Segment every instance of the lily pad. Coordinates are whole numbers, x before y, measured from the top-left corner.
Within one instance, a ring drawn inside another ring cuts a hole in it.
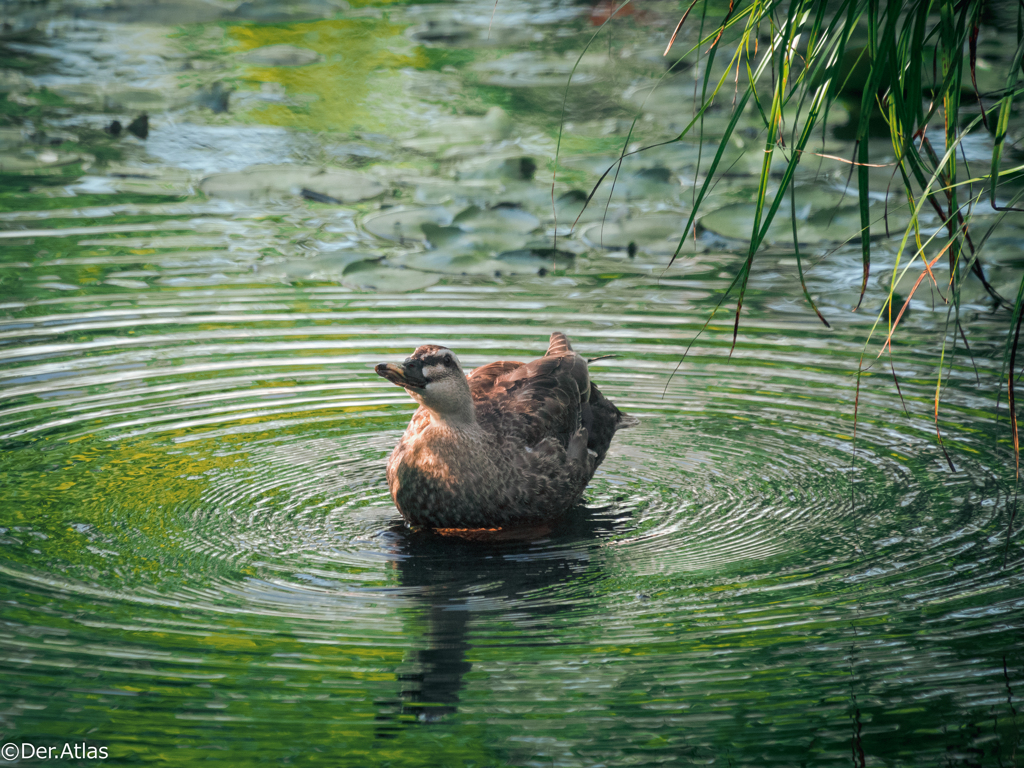
[[[584,168],[592,173],[602,174],[611,169],[602,182],[594,197],[594,201],[598,202],[601,209],[611,194],[613,201],[658,199],[663,200],[675,200],[681,195],[682,189],[679,179],[674,172],[664,165],[657,163],[640,166],[637,162],[626,163],[616,174],[616,161],[608,158],[593,158],[575,161],[573,165]]]
[[[291,280],[340,280],[348,267],[361,262],[375,263],[380,261],[381,257],[362,252],[350,251],[338,251],[308,259],[303,259],[260,265],[259,274]]]
[[[435,121],[419,135],[401,142],[403,147],[422,152],[436,152],[447,146],[466,143],[475,144],[499,141],[512,135],[513,124],[506,112],[499,107],[491,107],[483,117],[460,117]]]
[[[571,190],[559,196],[555,202],[555,212],[557,217],[558,235],[568,234],[573,227],[581,227],[587,223],[602,219],[606,216],[604,200],[593,199],[587,205],[587,193],[579,190]],[[546,208],[550,213],[550,202]]]
[[[161,112],[168,109],[182,106],[189,101],[189,91],[185,89],[172,89],[165,87],[155,87],[145,88],[114,83],[90,82],[55,83],[50,90],[65,100],[74,104],[111,111],[138,111]]]
[[[482,231],[478,232],[462,232],[456,236],[448,236],[437,246],[437,250],[442,250],[455,254],[487,254],[491,255],[504,251],[525,247],[529,243],[529,238],[526,234],[505,232]]]
[[[1024,228],[1006,219],[984,218],[977,215],[972,221],[971,231],[976,245],[984,239],[985,243],[984,259],[986,263],[1011,266],[1018,266],[1024,262]]]
[[[439,248],[456,242],[466,234],[460,227],[454,226],[443,227],[429,222],[426,222],[420,225],[429,246],[433,248]]]
[[[750,241],[756,210],[755,204],[749,203],[736,203],[724,206],[700,217],[700,224],[706,229],[725,238],[741,241]],[[781,208],[772,223],[767,236],[768,242],[784,242],[792,239],[792,229],[788,207],[786,211]],[[797,236],[801,243],[818,242],[820,233],[807,229],[806,218],[801,221],[798,217],[797,226]]]
[[[407,30],[406,35],[411,39],[421,44],[447,46],[460,45],[478,36],[479,32],[476,28],[462,22],[448,18],[441,18],[437,19],[428,19],[423,23]]]
[[[483,274],[492,275],[497,272],[508,271],[507,265],[490,257],[483,253],[463,253],[446,250],[440,250],[412,254],[403,260],[403,265],[410,268],[427,272],[435,272],[445,274],[479,275]]]
[[[425,179],[414,182],[416,185],[413,197],[416,202],[425,205],[436,205],[449,202],[459,203],[464,205],[471,204],[483,207],[497,199],[502,187],[500,181],[480,180],[464,180],[456,181],[444,179]]]
[[[388,267],[377,263],[361,261],[349,266],[344,272],[342,281],[345,286],[360,291],[395,292],[405,292],[418,290],[434,284],[441,278],[439,274],[422,272],[417,270]]]
[[[0,149],[6,149],[19,146],[25,143],[28,139],[27,132],[20,127],[0,127]],[[0,93],[4,92],[1,86],[0,88]]]
[[[691,102],[693,98],[693,81],[681,78],[671,80],[647,81],[631,86],[623,93],[623,99],[632,106],[645,112],[667,117],[677,117],[680,113],[680,105]]]
[[[122,166],[107,166],[107,176],[82,176],[68,188],[82,194],[102,194],[125,193],[147,195],[185,196],[192,193],[192,176],[186,171],[175,168],[161,168],[153,166],[135,168]]]
[[[497,260],[505,264],[507,269],[511,273],[528,273],[532,274],[554,268],[566,268],[573,265],[575,258],[575,254],[571,252],[544,246],[538,246],[531,248],[524,248],[504,252],[498,255]]]
[[[6,69],[0,71],[0,93],[21,93],[31,91],[33,87],[33,83],[23,74],[15,70]]]
[[[489,231],[516,232],[525,234],[534,230],[541,224],[537,217],[515,204],[500,203],[492,208],[482,209],[475,206],[471,206],[459,213],[454,219],[452,223],[467,231]]]
[[[199,0],[175,0],[171,2],[107,3],[86,4],[76,10],[76,17],[99,19],[105,22],[136,24],[163,24],[172,25],[195,24],[212,22],[222,17],[223,9],[216,4]]]
[[[626,250],[632,244],[640,250],[653,255],[661,255],[674,253],[682,236],[688,216],[681,212],[660,212],[617,221],[596,221],[584,228],[579,235],[588,246],[616,250]]]
[[[522,181],[530,181],[534,179],[539,165],[536,159],[527,155],[514,155],[505,157],[496,157],[472,158],[460,164],[455,175],[460,181],[486,179]]]
[[[532,52],[517,52],[494,61],[479,63],[471,68],[479,74],[482,82],[490,85],[511,88],[565,87],[570,77],[573,86],[597,81],[596,75],[579,71],[573,72],[573,62],[562,59],[549,59]]]
[[[615,186],[617,191],[625,193],[627,199],[677,198],[681,192],[681,186],[677,178],[667,167],[655,165],[650,167],[638,169],[621,175]]]
[[[281,44],[261,47],[249,51],[242,56],[242,60],[247,63],[260,66],[280,67],[282,66],[291,67],[307,65],[319,61],[322,57],[314,51],[287,44]]]
[[[44,150],[34,154],[14,154],[0,155],[0,173],[12,173],[30,175],[46,175],[63,173],[63,169],[68,166],[83,161],[83,157],[77,154],[62,153],[51,150]]]
[[[384,210],[364,218],[362,224],[365,230],[381,238],[397,242],[414,241],[425,242],[427,238],[422,227],[425,223],[437,226],[448,226],[452,220],[452,215],[447,209],[440,207],[427,207],[421,208],[399,207]]]
[[[348,3],[343,0],[301,0],[297,2],[282,2],[278,0],[245,0],[227,16],[265,23],[281,23],[313,19],[330,18],[339,11],[348,9]]]
[[[117,110],[158,112],[181,105],[185,99],[185,93],[168,93],[166,89],[130,87],[109,86],[104,93],[104,106],[106,110],[116,111]]]
[[[212,175],[203,179],[199,187],[207,196],[250,202],[289,195],[301,196],[303,189],[342,203],[352,203],[377,197],[384,192],[384,186],[374,178],[348,170],[288,165],[265,165],[251,167],[239,172]]]
[[[837,207],[823,206],[819,208],[809,202],[803,205],[798,197],[796,211],[797,237],[799,242],[809,244],[850,241],[859,237],[861,222],[859,209],[854,205],[844,205]],[[755,215],[755,206],[751,203],[737,203],[725,206],[701,217],[699,221],[703,227],[720,236],[749,243]],[[872,224],[871,233],[874,238],[887,236],[886,218],[888,221],[888,236],[901,236],[909,220],[904,210],[892,207],[886,216],[884,204],[873,204],[870,210]],[[766,241],[770,243],[791,244],[793,237],[789,202],[782,204],[767,233]]]

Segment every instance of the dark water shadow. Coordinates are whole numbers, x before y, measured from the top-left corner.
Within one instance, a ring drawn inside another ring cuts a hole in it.
[[[465,676],[473,667],[466,657],[471,645],[468,635],[474,617],[487,613],[513,611],[531,626],[531,634],[543,633],[557,615],[570,608],[570,601],[523,599],[529,593],[547,590],[592,569],[592,554],[601,533],[609,533],[614,521],[594,514],[602,510],[578,506],[552,527],[474,535],[469,537],[393,529],[396,544],[394,564],[400,573],[402,586],[413,590],[415,620],[421,621],[426,646],[411,653],[398,676],[400,684],[397,699],[378,702],[376,738],[391,738],[409,724],[436,722],[456,712]]]

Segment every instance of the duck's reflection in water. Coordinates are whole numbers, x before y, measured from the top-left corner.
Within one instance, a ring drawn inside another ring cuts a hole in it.
[[[412,599],[419,603],[416,620],[425,621],[425,647],[410,654],[398,676],[401,691],[397,700],[379,702],[377,738],[388,738],[407,722],[431,722],[456,712],[465,677],[473,665],[466,659],[470,646],[468,632],[475,616],[485,613],[516,611],[517,621],[529,621],[531,634],[544,632],[545,623],[570,606],[571,600],[530,600],[530,593],[547,590],[592,568],[591,555],[601,531],[607,532],[613,523],[607,519],[595,519],[595,510],[579,506],[554,526],[513,531],[424,533],[396,530],[395,567],[400,571],[402,587],[412,588]]]

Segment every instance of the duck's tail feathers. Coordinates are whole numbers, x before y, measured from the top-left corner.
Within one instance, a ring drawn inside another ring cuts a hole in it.
[[[586,359],[588,364],[601,360],[616,358],[619,356],[615,354],[608,354],[607,355],[603,355],[596,357]]]
[[[641,423],[640,419],[632,415],[619,411],[619,419],[615,426],[616,431],[623,429],[639,426]]]
[[[545,356],[558,356],[572,354],[573,350],[568,339],[563,332],[555,332],[550,335],[549,346]]]

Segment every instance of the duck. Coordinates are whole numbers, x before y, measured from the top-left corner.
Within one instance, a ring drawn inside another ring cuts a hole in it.
[[[380,363],[374,372],[405,390],[419,406],[387,462],[387,481],[393,501],[409,528],[437,530],[502,529],[552,522],[575,506],[605,457],[616,431],[640,423],[606,398],[590,378],[587,361],[574,351],[564,332],[551,333],[546,354],[531,362],[500,360],[478,367],[467,376],[456,353],[444,346],[423,344],[400,364]]]

